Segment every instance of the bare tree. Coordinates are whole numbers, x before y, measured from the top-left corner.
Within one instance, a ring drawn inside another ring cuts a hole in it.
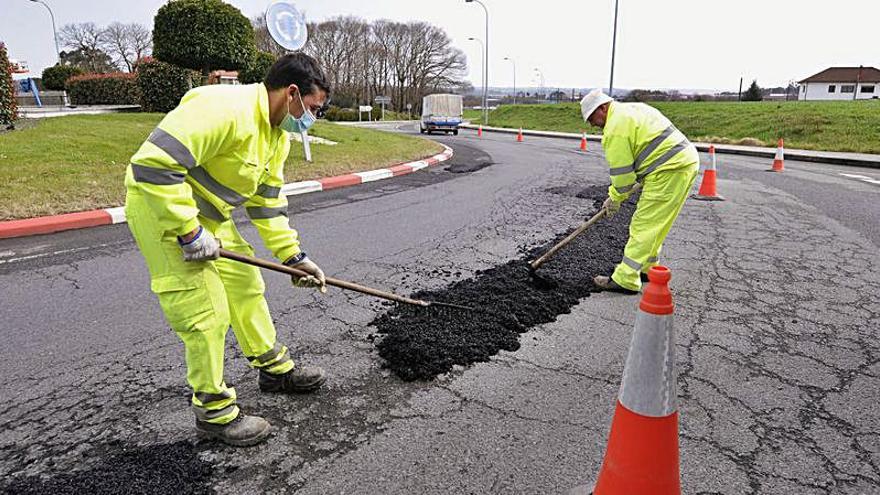
[[[418,108],[423,96],[431,92],[453,90],[461,85],[466,67],[466,60],[462,52],[451,45],[451,41],[442,29],[423,22],[401,23],[382,19],[369,24],[355,17],[336,17],[320,23],[309,25],[310,35],[305,51],[321,59],[334,90],[334,101],[344,106],[370,103],[376,95],[391,96],[392,108],[402,112],[409,102]]]
[[[73,23],[64,25],[60,30],[59,37],[63,46],[70,50],[96,51],[100,49],[104,40],[104,30],[90,21],[85,23]]]
[[[270,53],[277,57],[285,54],[286,50],[273,40],[269,32],[267,27],[265,14],[264,13],[250,19],[255,33],[255,40],[258,50]]]
[[[138,23],[124,24],[116,22],[108,26],[103,33],[102,45],[105,51],[112,55],[116,64],[131,73],[135,64],[141,58],[149,54],[152,47],[151,32],[144,26]]]

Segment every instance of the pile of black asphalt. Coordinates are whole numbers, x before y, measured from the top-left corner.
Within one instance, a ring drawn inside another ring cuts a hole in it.
[[[90,456],[99,459],[99,463],[88,469],[57,472],[48,476],[14,477],[0,485],[0,493],[23,495],[51,494],[57,495],[152,494],[208,495],[214,492],[211,486],[214,468],[212,464],[199,458],[196,445],[182,441],[171,444],[142,447],[126,446],[118,443],[114,445],[104,445],[94,451],[89,452]]]
[[[597,291],[592,279],[596,274],[610,274],[620,260],[628,235],[628,224],[635,210],[634,200],[629,200],[613,218],[605,219],[577,238],[538,270],[541,278],[555,283],[539,283],[531,276],[528,263],[571,232],[563,233],[544,245],[530,250],[521,258],[476,273],[474,277],[455,282],[443,289],[417,292],[414,296],[421,299],[459,304],[475,308],[473,312],[439,307],[423,308],[395,305],[372,322],[380,336],[376,341],[378,350],[386,366],[405,381],[429,380],[452,369],[454,365],[466,365],[487,360],[501,350],[516,351],[520,347],[519,339],[521,334],[536,326],[554,321],[560,315],[568,313],[582,299]],[[584,218],[594,215],[606,196],[606,186],[592,186],[578,193],[578,197],[593,200],[592,208],[584,212]]]

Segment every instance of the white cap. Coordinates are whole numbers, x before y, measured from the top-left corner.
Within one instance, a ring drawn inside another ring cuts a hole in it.
[[[613,101],[612,98],[605,94],[599,89],[594,89],[581,99],[581,110],[584,121],[586,122],[595,110],[603,104]]]

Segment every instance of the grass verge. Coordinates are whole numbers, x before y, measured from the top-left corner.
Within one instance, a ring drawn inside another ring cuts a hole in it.
[[[759,146],[775,146],[778,137],[784,138],[786,147],[813,150],[880,153],[880,100],[861,101],[815,102],[649,102],[663,113],[692,140],[698,141]],[[591,127],[583,122],[578,103],[567,103],[556,105],[504,105],[490,113],[490,126],[534,129],[577,133],[581,132],[600,133],[599,129]]]
[[[122,205],[124,201],[123,174],[131,156],[161,119],[163,114],[135,113],[68,116],[22,122],[18,130],[0,133],[0,185],[0,220],[26,218]],[[305,163],[301,145],[294,141],[284,175],[288,181],[312,179],[378,168],[425,157],[443,151],[437,143],[415,137],[319,122],[312,131],[314,135],[339,142],[336,146],[312,145],[313,163]]]

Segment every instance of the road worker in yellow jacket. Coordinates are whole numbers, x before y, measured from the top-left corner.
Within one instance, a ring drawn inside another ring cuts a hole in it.
[[[593,90],[581,100],[581,109],[584,120],[603,129],[602,145],[610,168],[611,183],[604,206],[611,217],[618,211],[622,202],[626,201],[637,182],[643,184],[636,211],[630,223],[630,237],[625,247],[622,260],[610,276],[602,274],[596,276],[593,281],[600,289],[631,294],[638,293],[649,269],[658,264],[663,242],[685,202],[698,172],[699,162],[697,150],[675,126],[657,110],[645,104],[616,102],[599,90]]]
[[[279,343],[264,295],[265,285],[257,268],[218,257],[219,247],[253,256],[253,251],[231,220],[232,209],[242,205],[265,245],[277,259],[310,275],[293,281],[296,286],[324,289],[324,272],[304,253],[297,231],[289,226],[287,197],[282,193],[284,164],[290,150],[289,132],[302,132],[314,123],[316,113],[325,103],[331,90],[316,60],[304,54],[283,55],[271,68],[262,84],[200,87],[189,91],[174,110],[167,114],[132,158],[125,177],[127,222],[150,271],[152,291],[156,294],[167,321],[184,343],[188,382],[194,391],[191,399],[198,435],[240,446],[257,444],[268,436],[270,425],[262,418],[243,414],[236,404],[236,391],[225,383],[223,374],[225,338],[231,324],[237,341],[252,366],[258,369],[260,391],[289,393],[308,392],[320,387],[326,378],[323,369],[294,363],[286,346]]]

